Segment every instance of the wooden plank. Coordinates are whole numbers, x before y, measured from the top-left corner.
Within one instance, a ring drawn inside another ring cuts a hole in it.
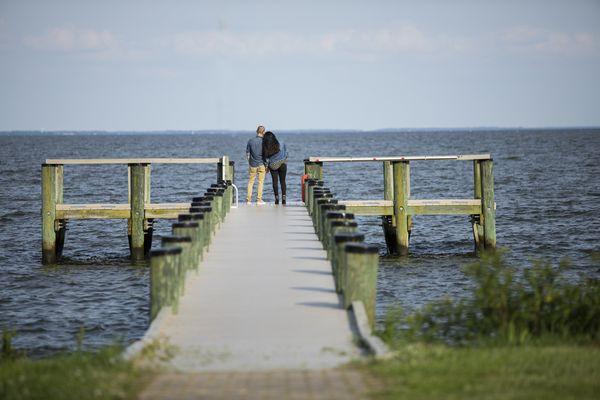
[[[426,200],[408,200],[408,215],[468,215],[479,214],[481,211],[481,201],[478,199],[451,199],[433,200],[430,199]]]
[[[463,215],[480,214],[481,210],[481,200],[477,199],[412,199],[408,201],[408,215]],[[384,215],[393,215],[393,202],[389,200],[345,200],[338,203],[345,205],[347,211],[359,215],[373,215],[377,216]]]
[[[357,200],[349,200],[345,201],[339,201],[338,204],[342,204],[346,206],[346,211],[350,213],[354,213],[356,215],[364,215],[368,216],[371,215],[376,216],[389,215],[393,215],[393,201],[389,200],[365,200],[361,201]]]
[[[308,162],[370,162],[375,161],[379,162],[386,161],[417,161],[440,160],[458,160],[462,161],[479,160],[487,160],[491,159],[491,154],[474,154],[472,155],[452,155],[430,156],[384,156],[362,157],[309,157]]]
[[[56,219],[128,219],[130,216],[130,208],[129,204],[56,204]],[[156,203],[154,204],[145,204],[145,218],[176,219],[179,214],[187,212],[191,203]]]
[[[129,204],[56,204],[56,219],[128,219],[130,216],[130,208]]]
[[[47,159],[45,164],[60,165],[94,165],[117,164],[144,164],[148,163],[163,164],[215,164],[219,162],[221,158],[108,158],[104,159]]]
[[[178,219],[179,214],[188,213],[191,203],[157,203],[155,204],[146,204],[145,209],[145,214],[146,218],[165,219]]]

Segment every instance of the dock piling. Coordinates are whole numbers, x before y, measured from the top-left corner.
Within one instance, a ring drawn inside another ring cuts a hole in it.
[[[131,174],[131,199],[130,208],[131,244],[131,257],[133,261],[139,261],[144,259],[145,254],[144,243],[145,213],[144,209],[146,196],[146,184],[147,164],[138,163],[140,164],[130,164]]]
[[[323,163],[318,161],[310,161],[307,159],[304,160],[305,170],[305,174],[310,176],[309,177],[313,179],[322,180],[323,178]]]
[[[399,255],[407,255],[409,247],[409,233],[408,208],[410,177],[410,166],[408,161],[395,161],[393,164],[394,186],[394,216],[396,224],[396,237],[398,252]]]
[[[42,164],[42,260],[44,264],[54,264],[57,260],[57,249],[55,223],[56,212],[57,194],[56,186],[57,180],[56,165]]]
[[[493,159],[481,161],[481,179],[482,201],[481,207],[483,218],[484,246],[486,250],[491,250],[495,249],[496,245],[495,211],[494,200],[493,162]]]
[[[345,260],[343,279],[344,307],[349,308],[354,301],[363,301],[371,327],[374,327],[375,321],[375,311],[378,263],[379,258],[378,253],[378,247],[361,243],[348,243],[344,244]]]

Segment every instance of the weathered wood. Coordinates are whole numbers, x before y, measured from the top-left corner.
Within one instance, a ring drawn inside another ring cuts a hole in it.
[[[163,236],[161,239],[161,246],[164,248],[181,248],[181,253],[180,253],[176,271],[177,276],[176,280],[177,286],[176,294],[177,298],[183,295],[185,291],[185,283],[187,272],[192,269],[197,267],[197,259],[194,259],[192,252],[192,237],[188,236]]]
[[[370,325],[373,328],[375,324],[375,312],[378,260],[378,247],[361,243],[348,243],[344,245],[345,257],[345,270],[343,287],[344,307],[349,308],[354,301],[362,301],[366,310]]]
[[[393,207],[393,200],[340,200],[339,203],[345,205],[348,212],[351,212],[357,215],[368,215],[377,216],[392,215],[394,214]]]
[[[202,253],[204,245],[204,238],[203,221],[199,220],[194,220],[190,219],[172,224],[172,232],[174,236],[188,236],[192,238],[191,253],[190,251],[191,269],[197,270],[202,257]]]
[[[385,161],[382,163],[383,167],[384,193],[384,200],[390,201],[391,203],[389,210],[384,210],[391,214],[376,214],[381,215],[382,227],[387,248],[389,254],[395,254],[397,250],[396,242],[397,243],[396,235],[395,220],[393,216],[393,196],[394,192],[393,187],[394,180],[393,179],[393,166],[391,161]],[[378,211],[384,211],[383,209]]]
[[[42,182],[42,262],[45,264],[51,264],[57,262],[56,235],[55,227],[57,194],[56,185],[56,165],[43,164],[41,168]]]
[[[407,216],[418,215],[472,215],[481,213],[481,201],[476,199],[410,199],[407,203]],[[344,200],[339,202],[339,204],[345,205],[347,211],[360,215],[378,215],[389,216],[394,214],[393,207],[393,202],[389,200]]]
[[[484,244],[484,233],[482,224],[483,216],[481,211],[478,216],[473,216],[473,230],[475,246],[477,250],[483,248]],[[481,162],[477,160],[473,160],[474,192],[474,198],[480,201],[482,197],[481,176]]]
[[[396,222],[396,230],[398,249],[398,253],[401,255],[407,255],[409,246],[408,217],[409,184],[410,176],[410,166],[408,161],[399,161],[393,163],[394,181],[394,215]]]
[[[486,250],[490,250],[496,247],[495,211],[494,198],[493,160],[487,160],[481,162],[482,199],[481,204],[483,219],[484,241]]]
[[[178,257],[182,250],[178,247],[154,250],[150,254],[150,321],[153,321],[163,307],[173,305],[175,300],[174,279],[174,270]]]
[[[341,293],[343,292],[343,286],[345,281],[346,265],[346,259],[345,244],[352,242],[363,242],[365,237],[363,233],[356,232],[350,233],[339,233],[334,235],[333,239],[334,247],[333,252],[335,253],[334,258],[336,261],[336,266],[333,268],[336,292]]]
[[[385,156],[363,157],[310,157],[304,161],[306,166],[306,163],[341,162],[369,162],[376,161],[374,162],[391,161],[416,161],[439,160],[458,160],[462,161],[477,160],[486,160],[491,159],[491,154],[474,154],[472,155],[454,155],[432,156]]]
[[[45,164],[80,165],[95,165],[118,164],[152,164],[150,163],[159,164],[215,164],[219,162],[221,158],[108,158],[104,159],[47,159]]]
[[[56,204],[56,219],[129,219],[131,207],[129,204]],[[145,204],[144,208],[146,217],[150,219],[158,218],[163,219],[177,219],[178,215],[188,211],[191,203],[156,203],[154,204]]]
[[[322,162],[318,161],[311,161],[305,160],[304,162],[305,170],[305,174],[309,175],[309,177],[313,179],[322,180],[323,178],[323,171],[322,166],[323,168]]]
[[[146,164],[130,164],[131,170],[131,200],[130,207],[131,243],[131,254],[132,260],[137,261],[144,259],[144,222],[145,217],[144,206],[145,196],[144,198],[145,180],[145,170]]]
[[[57,260],[62,256],[66,234],[66,227],[67,223],[66,219],[61,219],[55,216],[56,248]],[[64,170],[63,165],[56,165],[55,171],[56,175],[55,181],[56,197],[56,204],[62,204],[64,200]]]

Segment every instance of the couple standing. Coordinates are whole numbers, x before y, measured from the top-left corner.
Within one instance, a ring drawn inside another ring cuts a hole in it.
[[[247,202],[251,203],[253,188],[255,179],[258,175],[257,201],[257,205],[264,205],[262,198],[264,181],[267,169],[269,170],[272,178],[273,190],[275,197],[275,204],[279,204],[279,200],[278,181],[281,185],[282,197],[282,204],[286,204],[286,194],[287,152],[285,144],[279,142],[273,133],[269,131],[265,132],[264,126],[258,126],[255,137],[249,140],[246,149],[246,154],[249,164],[249,180],[247,190]]]

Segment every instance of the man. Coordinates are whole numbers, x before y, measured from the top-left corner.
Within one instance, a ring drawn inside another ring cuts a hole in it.
[[[261,125],[256,130],[257,135],[248,141],[246,151],[246,156],[249,163],[249,179],[247,189],[247,202],[251,203],[255,178],[258,174],[257,205],[262,205],[266,204],[262,201],[263,187],[266,171],[262,155],[262,142],[265,131],[265,127]]]

